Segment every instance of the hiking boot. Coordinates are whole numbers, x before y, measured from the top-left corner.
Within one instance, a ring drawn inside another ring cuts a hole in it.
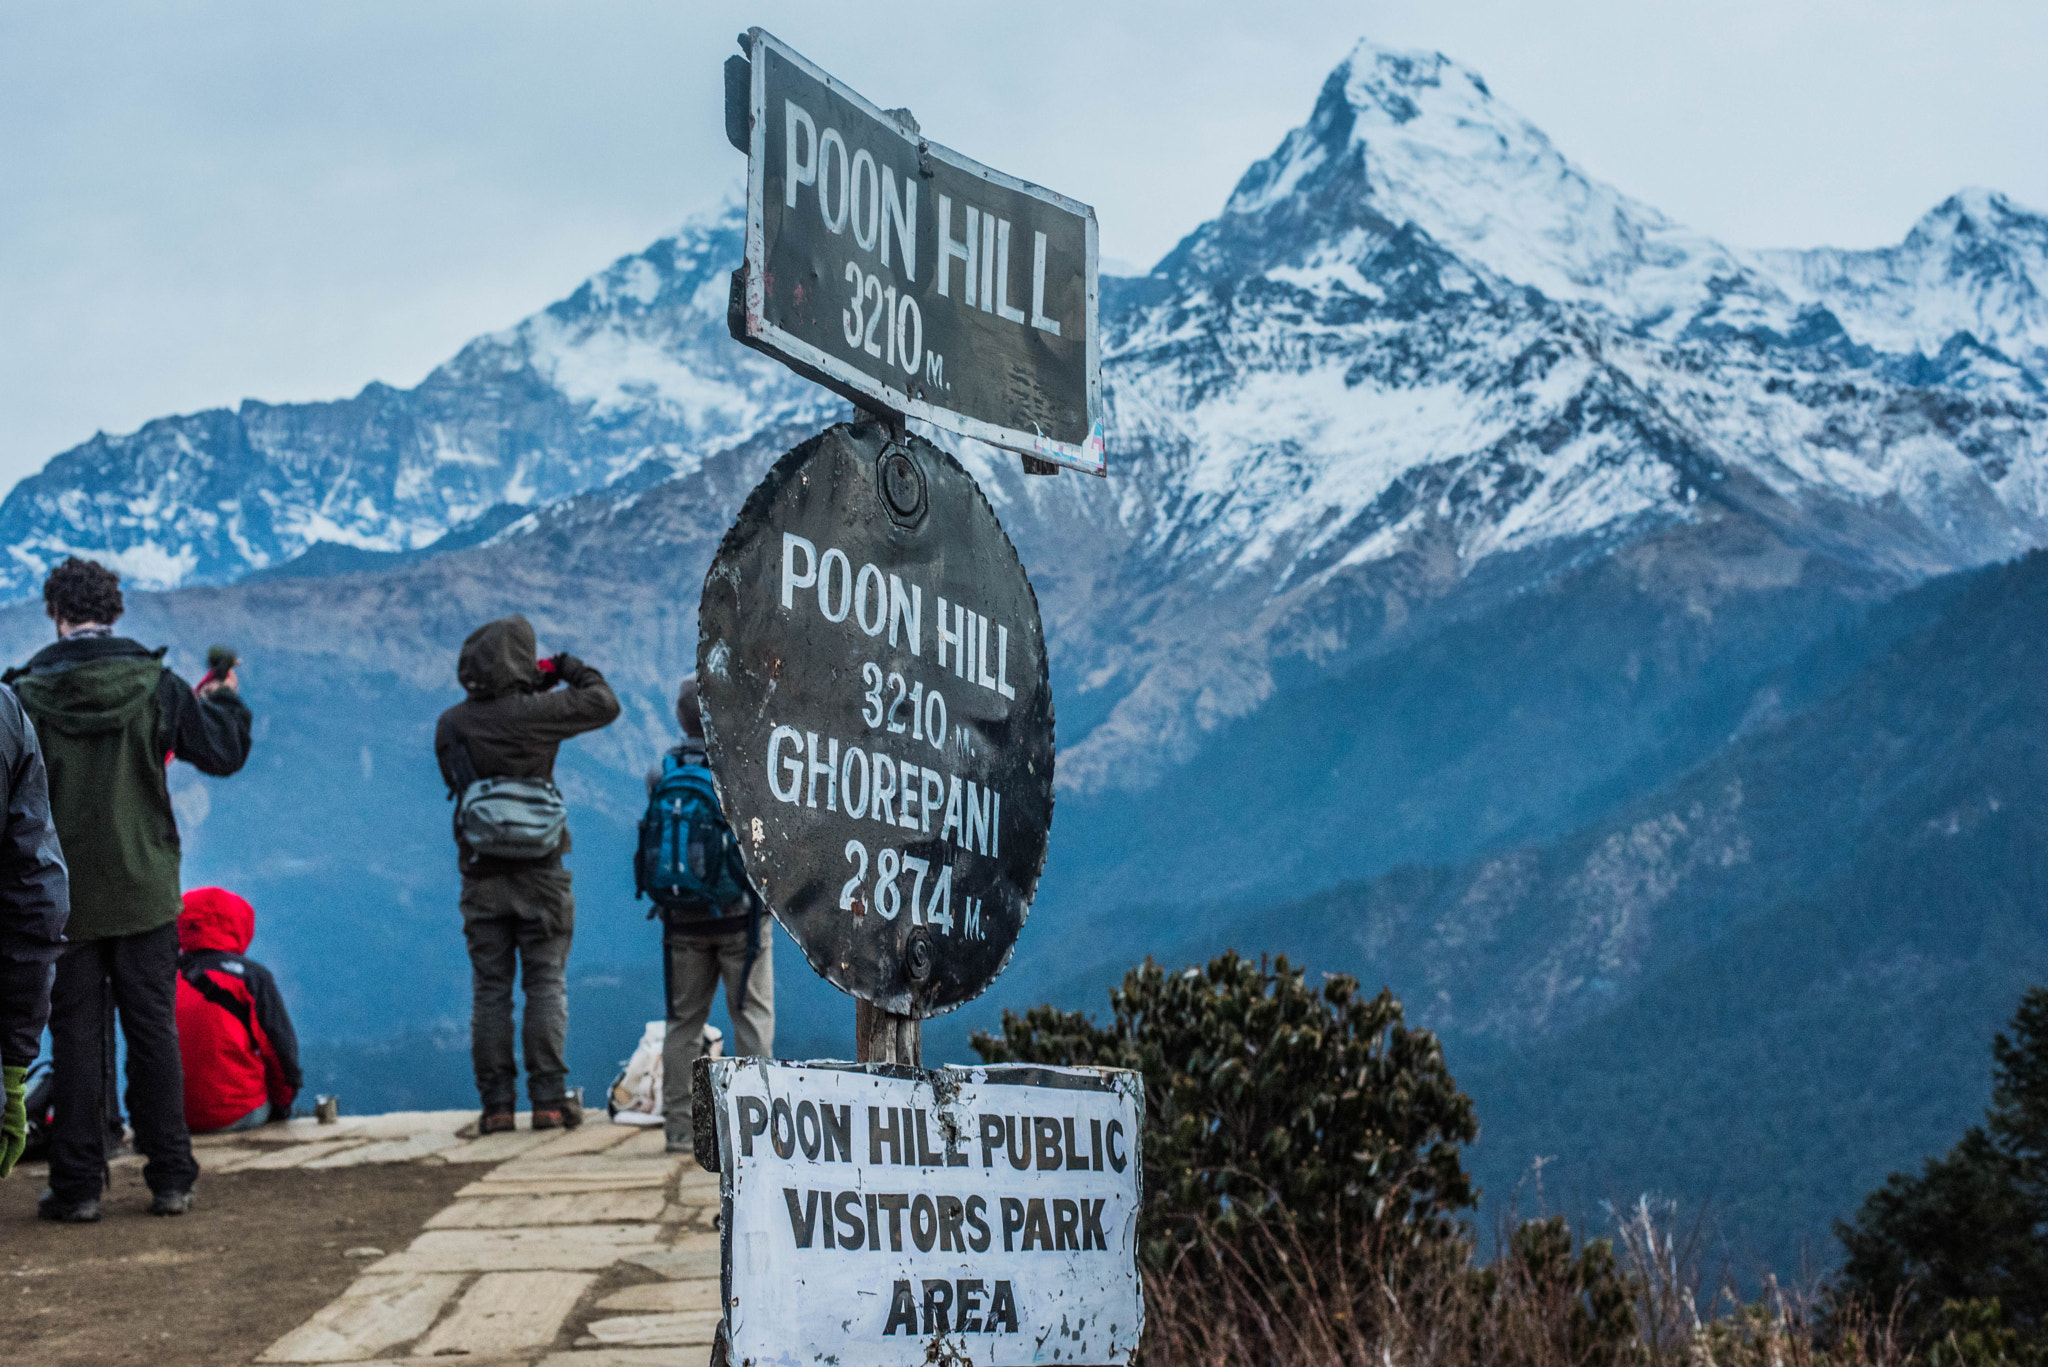
[[[102,1217],[100,1203],[96,1198],[89,1198],[75,1203],[63,1202],[57,1199],[53,1191],[45,1190],[40,1196],[38,1202],[38,1214],[40,1219],[66,1223],[98,1223]]]
[[[479,1136],[512,1131],[516,1128],[515,1115],[511,1110],[497,1112],[485,1111],[480,1118],[477,1132]]]
[[[531,1125],[534,1130],[548,1130],[557,1128],[572,1129],[579,1127],[583,1120],[581,1089],[577,1088],[558,1101],[534,1104]]]
[[[150,1214],[156,1216],[180,1216],[191,1210],[195,1202],[195,1195],[190,1189],[156,1192],[149,1209]]]

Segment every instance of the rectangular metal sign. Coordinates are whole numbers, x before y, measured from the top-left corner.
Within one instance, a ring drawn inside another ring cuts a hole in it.
[[[725,1316],[732,1363],[739,1367],[830,1362],[840,1367],[902,1367],[930,1362],[1124,1364],[1138,1345],[1144,1311],[1136,1266],[1141,1167],[1142,1081],[1130,1070],[998,1067],[922,1071],[893,1066],[716,1059],[707,1062],[721,1173]]]
[[[1092,207],[994,170],[922,137],[906,111],[884,112],[759,28],[748,31],[751,86],[746,264],[731,323],[733,335],[859,403],[884,407],[1045,461],[1098,474],[1105,472],[1097,318],[1097,223]]]

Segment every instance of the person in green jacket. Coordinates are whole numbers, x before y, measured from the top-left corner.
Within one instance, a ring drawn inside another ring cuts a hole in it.
[[[251,714],[238,696],[235,670],[210,671],[197,690],[163,665],[163,653],[113,634],[124,607],[118,576],[98,563],[72,557],[48,574],[43,595],[59,639],[6,677],[34,723],[47,763],[52,814],[70,874],[71,911],[50,994],[55,1118],[49,1147],[50,1185],[38,1205],[42,1218],[66,1222],[97,1221],[106,1173],[105,1074],[112,1004],[128,1048],[126,1102],[155,1215],[179,1215],[190,1209],[197,1172],[183,1110],[183,1077],[175,1020],[181,849],[165,772],[174,757],[218,777],[241,769],[251,744]]]

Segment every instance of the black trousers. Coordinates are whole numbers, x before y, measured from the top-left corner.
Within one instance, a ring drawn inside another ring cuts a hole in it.
[[[175,1010],[178,942],[174,923],[141,934],[86,941],[67,946],[56,964],[50,1024],[54,1071],[54,1120],[49,1151],[51,1189],[58,1201],[71,1203],[99,1197],[106,1174],[106,1129],[102,1118],[105,1070],[114,1044],[107,1032],[110,996],[127,1044],[127,1107],[137,1149],[146,1159],[144,1180],[154,1194],[190,1189],[198,1173],[184,1114],[184,1091]]]

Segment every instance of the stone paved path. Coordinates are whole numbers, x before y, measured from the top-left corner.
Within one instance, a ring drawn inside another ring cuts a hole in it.
[[[207,1171],[393,1163],[496,1163],[470,1184],[404,1250],[352,1250],[365,1264],[346,1291],[259,1355],[258,1364],[349,1364],[384,1367],[438,1360],[503,1367],[703,1367],[719,1319],[718,1180],[685,1156],[664,1154],[662,1133],[593,1121],[574,1131],[466,1137],[473,1112],[418,1112],[355,1118],[324,1126],[299,1121],[246,1134],[195,1140]]]

